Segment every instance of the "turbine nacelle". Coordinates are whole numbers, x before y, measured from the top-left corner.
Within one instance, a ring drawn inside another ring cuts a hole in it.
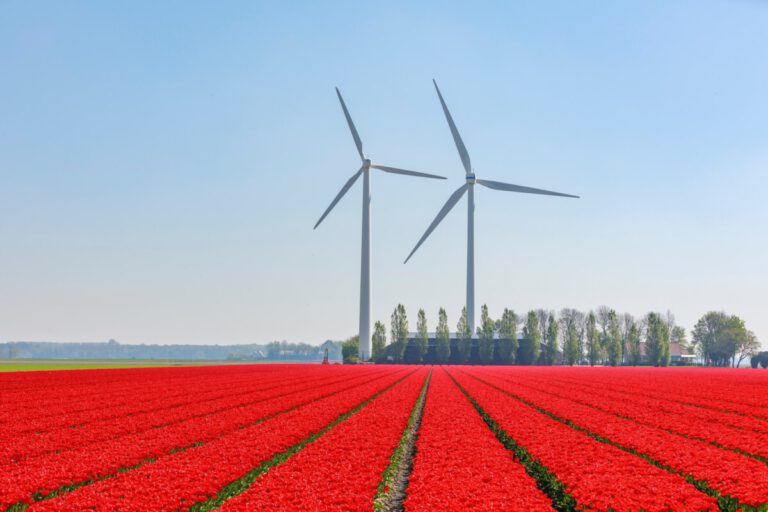
[[[338,202],[346,193],[360,176],[364,172],[374,168],[388,173],[428,178],[441,179],[446,179],[446,177],[435,175],[386,166],[373,163],[367,154],[363,152],[363,146],[361,140],[344,101],[337,87],[336,89],[337,95],[339,100],[362,163],[361,167],[348,180],[314,226],[315,230]]]
[[[477,179],[471,164],[470,157],[453,119],[435,80],[432,80],[444,114],[466,173],[465,184],[458,188],[449,198],[406,259],[404,263],[406,263],[442,220],[468,190],[476,184],[495,190],[523,193],[555,196],[577,198],[578,196],[529,187],[482,179]],[[469,210],[473,211],[473,204]]]

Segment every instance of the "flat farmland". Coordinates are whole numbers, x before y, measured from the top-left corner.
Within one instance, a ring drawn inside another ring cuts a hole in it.
[[[253,362],[208,360],[166,360],[150,359],[144,360],[138,359],[134,360],[130,359],[0,359],[0,373],[9,372],[46,371],[95,369],[151,368],[190,366],[198,366],[252,364],[284,364],[276,361]]]
[[[688,368],[574,368],[568,367],[263,365],[244,365],[0,373],[0,510],[562,510],[648,510],[768,510],[768,371]]]

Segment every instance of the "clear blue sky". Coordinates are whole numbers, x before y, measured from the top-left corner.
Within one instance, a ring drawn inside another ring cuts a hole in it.
[[[382,174],[373,178],[373,317],[387,322],[396,302],[404,302],[414,325],[417,307],[425,307],[433,327],[439,306],[446,306],[452,328],[465,298],[465,209],[452,212],[407,265],[401,263],[452,190],[463,182],[463,170],[430,81],[437,78],[480,177],[580,194],[582,199],[570,200],[478,190],[476,216],[477,301],[497,316],[505,308],[594,308],[604,303],[636,315],[671,309],[687,329],[710,308],[739,314],[768,346],[768,234],[768,3],[742,0],[564,1],[454,3],[372,2],[1,2],[0,16],[0,340],[92,341],[113,338],[126,343],[246,343],[284,339],[317,343],[357,331],[361,192],[358,184],[315,232],[311,226],[360,163],[332,87],[340,87],[371,158],[384,163],[449,176],[443,183]]]

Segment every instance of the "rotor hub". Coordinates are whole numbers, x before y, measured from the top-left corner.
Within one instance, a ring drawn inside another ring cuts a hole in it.
[[[367,158],[366,158],[364,159],[363,160],[363,167],[368,168],[371,166],[371,160]]]
[[[466,182],[469,184],[473,184],[476,182],[476,178],[475,174],[467,174],[466,178]]]

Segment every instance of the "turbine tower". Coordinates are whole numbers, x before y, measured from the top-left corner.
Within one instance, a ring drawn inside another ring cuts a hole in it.
[[[488,180],[477,179],[472,168],[469,155],[438,87],[434,79],[434,85],[464,168],[466,173],[466,182],[451,195],[404,262],[406,263],[448,213],[462,197],[466,192],[468,196],[467,208],[467,262],[466,285],[466,306],[468,323],[473,337],[475,333],[474,297],[475,293],[474,266],[474,185],[478,184],[496,190],[545,195],[578,198],[578,196]]]
[[[428,178],[445,179],[445,177],[375,164],[363,153],[363,145],[343,99],[337,87],[336,92],[362,162],[361,166],[345,184],[319,219],[313,229],[317,228],[320,224],[361,175],[363,176],[362,199],[362,232],[361,255],[359,330],[359,356],[362,361],[369,360],[371,356],[371,340],[370,307],[371,292],[370,285],[371,260],[370,251],[370,204],[371,200],[370,183],[370,172],[372,168],[389,173]]]

